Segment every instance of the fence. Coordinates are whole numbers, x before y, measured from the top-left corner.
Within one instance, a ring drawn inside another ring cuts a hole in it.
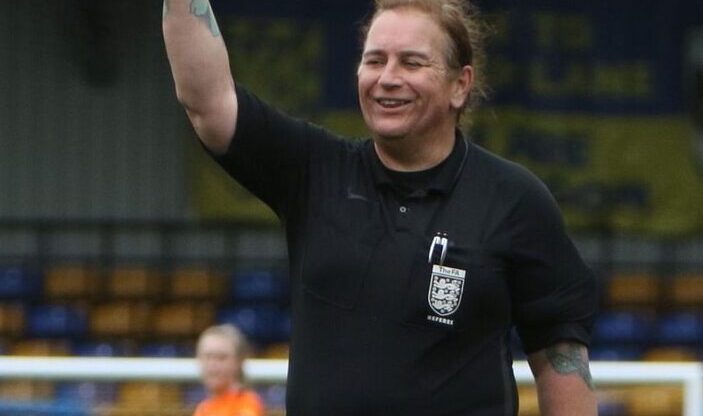
[[[133,380],[194,381],[198,376],[198,368],[194,359],[176,358],[86,358],[41,357],[0,357],[0,379],[72,380],[116,381]],[[694,363],[620,362],[592,362],[591,367],[594,383],[603,385],[648,384],[681,384],[683,388],[683,416],[703,416],[703,364]],[[286,382],[287,374],[287,360],[269,360],[253,359],[247,361],[244,368],[247,378],[254,383]],[[518,384],[530,384],[534,381],[528,365],[523,361],[514,362],[514,372]]]

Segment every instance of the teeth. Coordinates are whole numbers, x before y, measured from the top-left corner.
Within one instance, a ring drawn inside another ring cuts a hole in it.
[[[403,105],[404,104],[408,102],[406,100],[390,99],[379,99],[378,101],[381,105],[386,106],[391,106],[391,107]]]

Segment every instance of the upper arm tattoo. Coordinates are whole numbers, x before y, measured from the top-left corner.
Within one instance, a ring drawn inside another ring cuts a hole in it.
[[[197,17],[201,18],[208,26],[213,36],[216,37],[220,36],[220,31],[218,26],[211,6],[208,0],[191,0],[190,8],[190,12]]]
[[[588,360],[585,353],[585,347],[579,344],[569,343],[564,344],[559,344],[549,347],[545,351],[547,360],[551,367],[558,373],[564,375],[575,373],[581,377],[589,388],[593,390],[594,386],[590,372]]]

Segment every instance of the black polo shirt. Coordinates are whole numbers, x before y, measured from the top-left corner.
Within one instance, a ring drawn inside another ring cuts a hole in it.
[[[371,140],[345,140],[316,126],[281,114],[238,86],[239,109],[236,134],[226,155],[215,159],[237,180],[275,210],[285,225],[289,250],[293,313],[288,385],[287,410],[290,416],[343,415],[513,415],[518,409],[509,344],[510,329],[515,325],[529,354],[564,339],[587,344],[596,303],[594,279],[565,233],[559,210],[547,189],[529,172],[470,143],[459,132],[451,156],[410,189],[399,187],[397,177],[380,163]]]

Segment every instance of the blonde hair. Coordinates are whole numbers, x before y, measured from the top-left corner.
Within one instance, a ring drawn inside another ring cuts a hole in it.
[[[249,353],[249,344],[246,337],[238,328],[231,324],[223,324],[207,327],[200,335],[198,339],[196,354],[200,352],[200,346],[203,341],[203,339],[209,336],[218,336],[226,339],[231,342],[236,360],[242,363],[247,357]],[[242,379],[244,374],[242,366],[240,366],[239,378]]]
[[[478,8],[467,0],[376,0],[374,12],[361,29],[361,41],[362,47],[366,40],[371,24],[384,11],[403,8],[414,9],[425,13],[435,20],[439,26],[447,35],[449,39],[448,48],[445,52],[446,64],[449,69],[458,70],[468,65],[472,66],[474,75],[473,83],[469,96],[460,112],[460,116],[468,109],[474,109],[486,98],[488,90],[485,79],[484,68],[486,58],[484,45],[487,29],[487,25],[482,21]]]

